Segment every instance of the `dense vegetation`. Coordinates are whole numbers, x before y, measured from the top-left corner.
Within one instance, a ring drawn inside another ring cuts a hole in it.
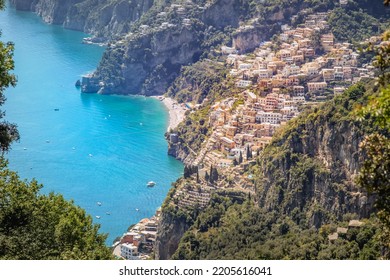
[[[361,117],[363,120],[369,118],[373,119],[375,125],[378,129],[372,132],[364,140],[361,146],[366,155],[366,157],[358,179],[359,184],[370,192],[377,195],[375,206],[377,210],[377,215],[382,225],[383,231],[381,235],[381,240],[384,244],[385,249],[384,254],[386,258],[390,258],[390,46],[389,42],[390,36],[390,30],[383,35],[383,41],[387,41],[387,43],[382,44],[376,49],[377,55],[374,63],[380,71],[379,80],[380,87],[378,96],[371,96],[368,104],[361,109]],[[385,1],[385,5],[389,5],[389,1]]]
[[[71,201],[67,201],[60,195],[53,194],[43,195],[39,193],[41,186],[34,180],[30,182],[22,181],[15,172],[8,170],[6,162],[1,154],[0,159],[0,259],[111,259],[111,252],[105,245],[106,235],[98,233],[99,226],[93,224],[91,216],[87,215],[84,210],[77,206]],[[14,70],[13,53],[13,44],[0,42],[0,106],[5,102],[4,92],[7,87],[16,85],[16,78],[10,71]],[[18,139],[18,133],[15,125],[3,121],[0,125],[0,148],[3,154],[9,149],[12,141]],[[4,1],[0,0],[0,9],[4,8]],[[0,112],[1,118],[5,115]]]
[[[354,133],[354,138],[362,140],[364,136],[379,130],[373,119],[369,117],[361,121],[355,119],[361,105],[368,104],[369,96],[379,96],[381,91],[372,83],[354,85],[343,95],[318,107],[304,113],[276,135],[272,143],[257,160],[257,165],[251,169],[256,187],[256,194],[242,202],[231,203],[225,198],[215,197],[208,208],[197,216],[192,226],[183,237],[173,258],[180,259],[376,259],[381,257],[382,249],[388,247],[382,238],[383,229],[375,216],[369,217],[370,213],[354,207],[350,190],[365,192],[348,179],[346,168],[341,162],[333,162],[329,168],[318,157],[319,144],[312,137],[319,131],[331,129],[335,135],[342,134],[348,137],[342,129],[347,128]],[[362,220],[365,224],[359,228],[349,228],[347,233],[340,233],[338,239],[330,242],[328,236],[336,231],[337,227],[347,227],[349,220],[363,216],[368,218]],[[306,141],[314,142],[312,147],[308,147]],[[338,157],[337,148],[332,156]],[[327,143],[334,147],[342,143],[335,144]],[[383,166],[382,171],[389,166]]]
[[[60,195],[53,194],[45,195],[38,194],[41,187],[36,181],[27,182],[21,180],[16,173],[7,169],[5,161],[1,159],[0,168],[0,259],[107,259],[111,259],[111,252],[105,244],[106,235],[98,233],[99,226],[93,224],[91,216],[87,215],[83,209],[74,205],[72,201],[67,201]]]
[[[332,32],[335,36],[337,40],[342,41],[356,42],[360,42],[370,36],[380,34],[382,30],[382,25],[380,20],[366,13],[361,10],[347,10],[349,8],[337,8],[332,11],[329,19],[329,23]]]
[[[214,87],[218,86],[227,76],[226,70],[226,66],[222,63],[206,59],[198,62],[190,66],[186,66],[182,67],[180,75],[174,82],[167,91],[167,95],[175,99],[180,103],[187,102],[194,102],[199,105],[202,101],[209,96],[213,96]]]
[[[346,93],[323,105],[305,112],[277,134],[270,145],[257,160],[257,164],[245,174],[253,174],[256,187],[256,194],[242,202],[233,202],[215,195],[207,209],[191,218],[191,227],[184,235],[173,258],[178,259],[369,259],[388,258],[390,245],[389,172],[389,100],[388,79],[389,51],[388,44],[380,48],[382,54],[377,57],[377,64],[383,73],[380,87],[373,82],[366,81],[350,88]],[[350,0],[347,7],[335,7],[334,1],[273,1],[273,7],[266,0],[262,7],[256,5],[256,0],[251,3],[252,13],[259,15],[263,9],[276,13],[287,4],[311,4],[306,11],[299,12],[296,24],[302,23],[303,15],[315,11],[326,11],[334,8],[330,14],[330,29],[335,35],[337,40],[358,42],[383,31],[387,23],[388,10],[383,8],[381,1]],[[339,233],[336,240],[329,241],[329,235],[334,234],[338,227],[347,228],[349,220],[363,218],[363,226],[348,229],[347,233]],[[194,135],[192,142],[199,138],[198,128],[191,129],[192,122],[188,122],[183,135]],[[372,58],[376,50],[370,50],[366,62]],[[191,100],[192,96],[186,91],[185,100]],[[361,173],[358,183],[355,179],[359,169]],[[356,201],[355,194],[360,194],[361,198]],[[182,77],[177,84],[184,85]],[[376,198],[375,209],[371,202]],[[196,88],[194,96],[200,96]],[[288,13],[287,7],[281,11]],[[191,65],[185,70],[190,72]],[[212,92],[207,98],[213,98]],[[324,144],[330,147],[320,148]]]
[[[275,211],[267,211],[255,206],[250,200],[240,204],[224,200],[221,204],[221,198],[215,197],[208,209],[199,216],[195,223],[184,236],[177,251],[172,259],[376,259],[380,257],[380,247],[377,241],[379,233],[378,223],[375,218],[364,220],[365,224],[360,228],[351,229],[333,242],[329,242],[328,235],[336,231],[337,227],[346,227],[351,216],[345,215],[345,221],[341,221],[337,224],[326,224],[319,229],[313,228],[303,228],[299,223],[299,214],[294,217],[281,216]]]
[[[14,62],[12,58],[14,49],[13,43],[9,42],[5,43],[0,40],[0,106],[3,105],[6,99],[4,95],[4,90],[10,86],[16,86],[16,76],[9,72],[14,69]],[[0,110],[0,149],[2,153],[8,150],[11,142],[20,138],[15,124],[11,124],[5,121],[1,120],[4,116],[4,112]],[[0,1],[0,10],[4,9],[4,1]],[[1,35],[1,29],[0,31],[0,37]]]

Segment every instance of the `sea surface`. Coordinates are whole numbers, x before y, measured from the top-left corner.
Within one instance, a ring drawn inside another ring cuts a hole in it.
[[[42,193],[54,192],[63,194],[66,199],[73,199],[76,204],[84,208],[101,226],[101,232],[110,234],[106,244],[111,244],[114,238],[127,230],[128,226],[137,222],[142,218],[152,216],[163,201],[171,185],[181,175],[183,167],[181,163],[167,155],[167,143],[163,137],[168,124],[168,112],[159,100],[144,97],[106,96],[95,94],[81,94],[75,87],[75,82],[83,74],[91,72],[98,64],[104,50],[102,47],[82,44],[82,39],[86,34],[43,23],[41,19],[32,13],[16,11],[10,7],[0,13],[0,28],[3,34],[1,40],[15,42],[15,73],[18,78],[17,86],[6,91],[7,100],[2,109],[6,111],[6,120],[17,124],[21,137],[20,142],[12,144],[12,149],[6,156],[9,161],[9,167],[18,172],[21,178],[30,179],[34,178],[44,185]],[[156,187],[146,188],[147,181],[156,181]]]

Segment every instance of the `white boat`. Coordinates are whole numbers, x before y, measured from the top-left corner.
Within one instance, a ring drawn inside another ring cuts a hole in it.
[[[157,184],[153,181],[150,181],[147,183],[147,187],[153,187]]]
[[[102,218],[100,216],[96,216],[97,220],[98,219]]]
[[[101,202],[97,202],[97,205],[100,206],[103,204]]]

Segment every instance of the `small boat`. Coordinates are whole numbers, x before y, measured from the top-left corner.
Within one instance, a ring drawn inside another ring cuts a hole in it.
[[[46,140],[46,143],[50,143],[50,140]]]
[[[97,205],[100,206],[103,204],[101,202],[97,202]]]
[[[111,213],[110,212],[106,212],[106,215],[110,215]]]
[[[135,209],[138,213],[139,209],[138,208]]]
[[[147,187],[153,187],[157,184],[153,181],[150,181],[147,183]]]
[[[98,219],[102,218],[99,216],[98,216],[94,216]]]
[[[59,108],[55,108],[54,111],[59,111]]]

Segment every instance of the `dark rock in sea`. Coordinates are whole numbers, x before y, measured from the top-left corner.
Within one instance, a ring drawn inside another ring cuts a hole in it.
[[[101,87],[99,84],[99,80],[98,80],[91,75],[86,75],[82,77],[81,84],[81,92],[86,93],[94,93],[98,92]]]
[[[77,80],[75,84],[75,85],[77,88],[81,87],[81,81],[79,80]]]

